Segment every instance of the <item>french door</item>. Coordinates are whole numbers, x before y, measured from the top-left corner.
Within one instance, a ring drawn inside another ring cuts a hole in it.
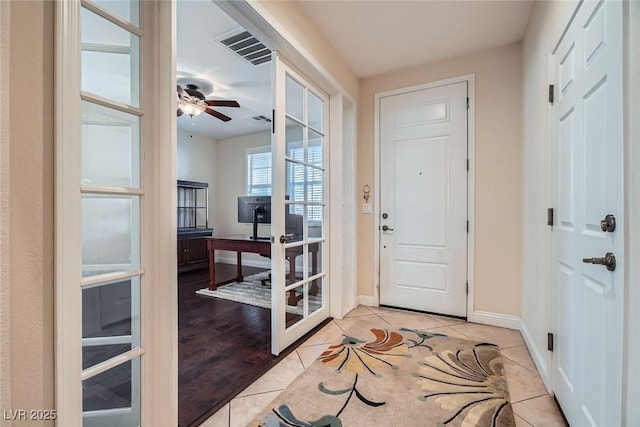
[[[291,68],[274,51],[272,60],[274,111],[272,146],[273,171],[272,188],[272,354],[278,354],[329,316],[329,296],[327,243],[328,229],[328,137],[328,97],[307,79]]]
[[[569,423],[576,426],[606,426],[621,425],[624,284],[624,186],[622,90],[622,3],[615,1],[582,1],[554,54],[555,101],[553,106],[555,158],[554,177],[554,203],[557,215],[554,231],[553,277],[554,325],[556,336],[554,354],[553,389]]]
[[[158,46],[161,23],[170,24],[173,12],[170,5],[158,2],[83,0],[56,2],[56,73],[56,399],[59,425],[96,427],[158,425],[161,420],[174,424],[177,387],[174,368],[167,369],[176,359],[175,270],[166,267],[175,256],[175,237],[175,204],[169,196],[160,196],[162,188],[174,195],[175,174],[172,170],[171,139],[161,135],[172,135],[162,112],[171,119],[175,100],[160,93],[172,93],[174,82],[169,73],[158,72],[158,67],[173,70],[172,55],[161,56]],[[155,397],[159,395],[147,385],[152,378],[156,386],[163,388],[165,407]],[[161,326],[165,325],[163,339],[172,344],[159,344]],[[170,31],[164,42],[170,42]]]

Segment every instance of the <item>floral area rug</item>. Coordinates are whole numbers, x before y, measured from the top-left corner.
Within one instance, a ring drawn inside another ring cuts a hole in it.
[[[356,323],[340,341],[328,346],[322,355],[271,403],[249,426],[286,427],[435,426],[478,426],[497,427],[516,426],[499,349],[495,344],[469,341],[414,329],[381,326],[376,328]]]

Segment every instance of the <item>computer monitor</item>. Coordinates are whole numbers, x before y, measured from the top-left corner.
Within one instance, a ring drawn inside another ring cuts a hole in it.
[[[257,227],[258,224],[271,224],[271,196],[238,196],[238,223],[249,223],[253,224],[253,233],[251,237],[254,240],[270,240],[270,236],[260,237],[258,236]]]

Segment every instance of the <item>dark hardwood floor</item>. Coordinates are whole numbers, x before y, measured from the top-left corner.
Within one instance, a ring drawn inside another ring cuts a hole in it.
[[[295,348],[295,344],[277,357],[271,354],[270,310],[239,303],[196,295],[195,291],[206,286],[208,282],[208,269],[181,273],[178,278],[179,318],[179,426],[196,426],[204,421],[268,370]],[[235,265],[216,263],[216,278],[221,281],[235,277]],[[243,266],[243,273],[248,276],[265,270]]]

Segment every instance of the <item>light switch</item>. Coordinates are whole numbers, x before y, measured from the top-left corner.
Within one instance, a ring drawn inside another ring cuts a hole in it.
[[[371,214],[372,212],[372,204],[370,203],[363,203],[362,206],[362,213],[365,214]]]

